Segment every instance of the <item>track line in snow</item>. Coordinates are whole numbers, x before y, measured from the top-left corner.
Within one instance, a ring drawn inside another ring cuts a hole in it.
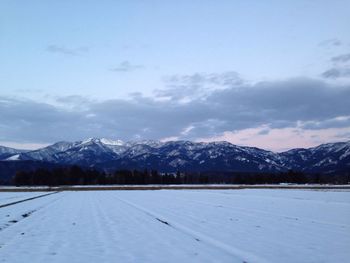
[[[1,205],[0,204],[0,208],[4,208],[5,207],[10,206],[21,203],[28,201],[37,199],[43,197],[54,194],[58,193],[58,191],[56,192],[54,192],[41,195],[29,198],[24,199],[17,201]]]
[[[169,226],[171,226],[168,222],[158,218],[155,219],[159,221],[160,221],[160,222]]]
[[[115,198],[124,203],[135,209],[140,211],[158,221],[180,232],[193,238],[197,242],[201,241],[205,243],[223,251],[237,258],[241,258],[245,262],[254,262],[267,263],[268,261],[262,258],[252,254],[248,252],[226,244],[214,238],[207,235],[191,229],[177,222],[173,222],[158,214],[152,211],[139,206],[136,204],[125,200],[115,196]]]
[[[10,215],[7,215],[9,218],[7,222],[0,222],[0,232],[18,223],[32,215],[36,212],[48,206],[50,206],[61,198],[63,196],[61,196],[57,198],[48,203],[44,204],[40,206],[36,207],[36,203],[33,203],[34,207],[35,208],[30,208],[25,209],[17,215],[13,217],[10,217]],[[46,196],[51,195],[59,192],[55,192],[53,193],[47,194],[34,197],[34,199],[38,199],[38,198]],[[17,203],[22,203],[29,200],[22,200]],[[33,198],[29,199],[33,201]],[[8,208],[11,205],[7,205]]]

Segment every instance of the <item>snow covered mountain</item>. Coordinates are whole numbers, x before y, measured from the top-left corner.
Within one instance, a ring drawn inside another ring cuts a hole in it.
[[[8,151],[0,160],[25,160],[38,161],[66,165],[76,164],[87,167],[94,167],[105,170],[126,169],[155,169],[166,172],[180,171],[230,171],[253,172],[282,172],[292,169],[297,171],[329,173],[350,170],[350,142],[331,143],[308,149],[295,149],[280,153],[276,153],[252,147],[237,146],[227,142],[217,142],[205,143],[186,141],[172,141],[168,142],[152,141],[144,141],[126,142],[95,138],[91,138],[84,141],[72,142],[59,142],[44,148],[33,151],[23,152],[13,150],[13,152]]]
[[[286,166],[291,168],[294,170],[298,170],[306,172],[311,172],[330,173],[340,171],[350,171],[350,141],[346,142],[342,142],[323,144],[319,146],[307,149],[296,149],[290,150],[286,152],[281,153],[280,155],[284,161]]]
[[[19,150],[7,147],[1,146],[0,147],[0,160],[7,159],[7,158],[11,158],[11,157],[15,159],[16,159],[16,155],[20,154],[26,151],[22,150]]]

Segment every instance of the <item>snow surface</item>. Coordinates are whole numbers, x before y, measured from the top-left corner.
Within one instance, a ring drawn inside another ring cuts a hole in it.
[[[4,160],[8,161],[12,161],[19,160],[20,154],[16,154],[14,155],[13,155],[9,157],[6,159]]]
[[[1,192],[0,195],[0,206],[6,204],[14,202],[33,197],[38,196],[45,194],[44,192]]]
[[[101,143],[108,145],[112,145],[119,146],[124,145],[124,142],[121,140],[112,140],[104,138],[102,138],[101,141]]]
[[[350,191],[267,190],[259,189],[246,190],[171,190],[149,191],[66,191],[10,206],[0,208],[0,262],[68,262],[350,262]],[[0,193],[0,201],[12,196],[8,193]]]

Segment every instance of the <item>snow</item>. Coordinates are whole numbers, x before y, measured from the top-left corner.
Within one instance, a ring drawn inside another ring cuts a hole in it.
[[[350,149],[348,149],[348,151],[347,149],[345,153],[341,155],[339,159],[341,160],[345,158],[350,155]]]
[[[328,163],[325,165],[336,164],[337,164],[337,161],[332,160],[332,158],[328,157],[319,162],[314,165],[315,166],[320,166],[326,164],[324,163]]]
[[[242,161],[247,162],[245,161],[249,162],[250,161],[245,158],[240,156],[238,156],[234,158],[235,160]]]
[[[29,198],[45,194],[45,192],[2,192],[4,193],[0,193],[0,206],[6,204]]]
[[[149,191],[69,191],[61,192],[11,206],[0,208],[0,262],[6,262],[50,262],[245,262],[348,262],[350,257],[348,246],[350,242],[350,191],[328,191],[245,189],[247,190],[171,190]],[[26,193],[0,193],[0,200],[13,196]]]
[[[101,143],[102,143],[106,145],[120,146],[124,145],[124,142],[120,140],[112,140],[104,138],[101,139]]]
[[[9,157],[6,159],[4,160],[9,161],[13,161],[21,159],[20,158],[20,154],[17,154],[13,155]]]
[[[117,146],[121,146],[124,145],[124,142],[120,140],[114,140],[103,138],[100,139],[98,138],[91,137],[81,142],[82,145],[92,143],[101,143],[105,145]]]
[[[175,167],[183,165],[188,162],[185,160],[180,159],[182,158],[177,158],[173,160],[169,163],[170,166]]]

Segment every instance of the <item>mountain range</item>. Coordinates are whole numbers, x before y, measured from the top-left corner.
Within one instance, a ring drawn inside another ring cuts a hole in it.
[[[156,169],[161,172],[192,171],[217,171],[256,172],[284,172],[290,170],[312,173],[334,174],[339,173],[350,173],[350,141],[324,144],[316,147],[305,149],[300,148],[278,153],[253,147],[238,146],[227,142],[212,142],[208,143],[185,141],[175,141],[163,142],[150,140],[126,142],[95,138],[91,138],[83,141],[71,142],[58,142],[42,149],[28,151],[9,148],[0,146],[0,174],[10,166],[13,172],[17,166],[23,169],[27,166],[31,168],[40,166],[75,165],[94,168],[108,172],[118,169]]]

